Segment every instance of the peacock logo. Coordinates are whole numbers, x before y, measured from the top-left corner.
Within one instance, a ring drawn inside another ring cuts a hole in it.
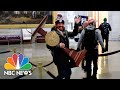
[[[24,55],[22,54],[17,55],[15,52],[12,56],[13,57],[8,57],[7,59],[7,63],[5,63],[4,68],[7,70],[29,70],[33,67],[32,66],[29,62],[29,58],[28,57],[24,57]]]

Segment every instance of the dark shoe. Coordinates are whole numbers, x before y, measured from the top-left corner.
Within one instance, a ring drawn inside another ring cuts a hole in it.
[[[90,79],[88,78],[84,78],[86,77],[82,78],[83,79]]]
[[[109,51],[107,50],[109,49],[105,49],[105,52]]]
[[[88,79],[86,78],[81,78],[84,79]]]
[[[91,77],[87,78],[89,77],[86,77],[82,79],[93,79]]]
[[[89,76],[85,75],[87,76],[83,77],[83,79],[91,79],[91,78],[90,74]],[[87,74],[86,71],[85,73]]]
[[[97,79],[97,76],[91,76],[91,79]]]

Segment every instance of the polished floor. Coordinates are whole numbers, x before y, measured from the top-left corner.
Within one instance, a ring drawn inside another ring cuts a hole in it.
[[[22,53],[24,56],[29,57],[31,62],[37,65],[40,61],[44,66],[52,61],[52,57],[49,50],[46,47],[45,43],[34,43],[32,44],[23,44],[7,45],[0,45],[0,51],[10,50],[14,50],[14,48],[16,48],[18,53],[19,52]],[[120,53],[116,53],[118,54],[111,55],[107,57],[99,57],[98,62],[98,71],[97,78],[100,79],[120,79]],[[0,79],[12,79],[18,76],[11,76],[5,75],[3,74],[5,70],[4,67],[5,62],[6,64],[7,57],[11,57],[14,52],[9,52],[11,53],[0,54]],[[37,68],[33,71],[32,75],[30,75],[20,78],[23,79],[54,79],[46,73],[44,69],[42,69],[42,74],[39,73],[39,69]],[[85,74],[81,68],[81,64],[80,67],[72,68],[72,72],[71,79],[82,79],[84,76],[85,78]],[[114,51],[120,49],[120,41],[109,41],[109,52]],[[53,62],[53,64],[50,65],[45,68],[57,77],[57,71],[56,67]],[[72,39],[70,39],[70,47],[76,49],[76,47],[77,43]],[[101,49],[99,47],[99,53],[101,53]]]

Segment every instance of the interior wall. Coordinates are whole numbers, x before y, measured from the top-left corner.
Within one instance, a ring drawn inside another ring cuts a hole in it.
[[[110,40],[120,40],[120,11],[109,11],[108,14],[108,18],[109,16],[108,21],[111,25],[112,29],[112,30],[110,34]]]

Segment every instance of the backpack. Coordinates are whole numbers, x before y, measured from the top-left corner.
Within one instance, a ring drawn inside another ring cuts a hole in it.
[[[102,31],[103,29],[102,34],[104,35],[108,35],[109,33],[109,23],[102,23]]]
[[[95,30],[91,30],[85,29],[85,34],[83,40],[83,48],[84,46],[86,50],[90,50],[91,51],[92,49],[93,51],[96,46],[97,45],[98,45],[97,41],[95,37]]]

